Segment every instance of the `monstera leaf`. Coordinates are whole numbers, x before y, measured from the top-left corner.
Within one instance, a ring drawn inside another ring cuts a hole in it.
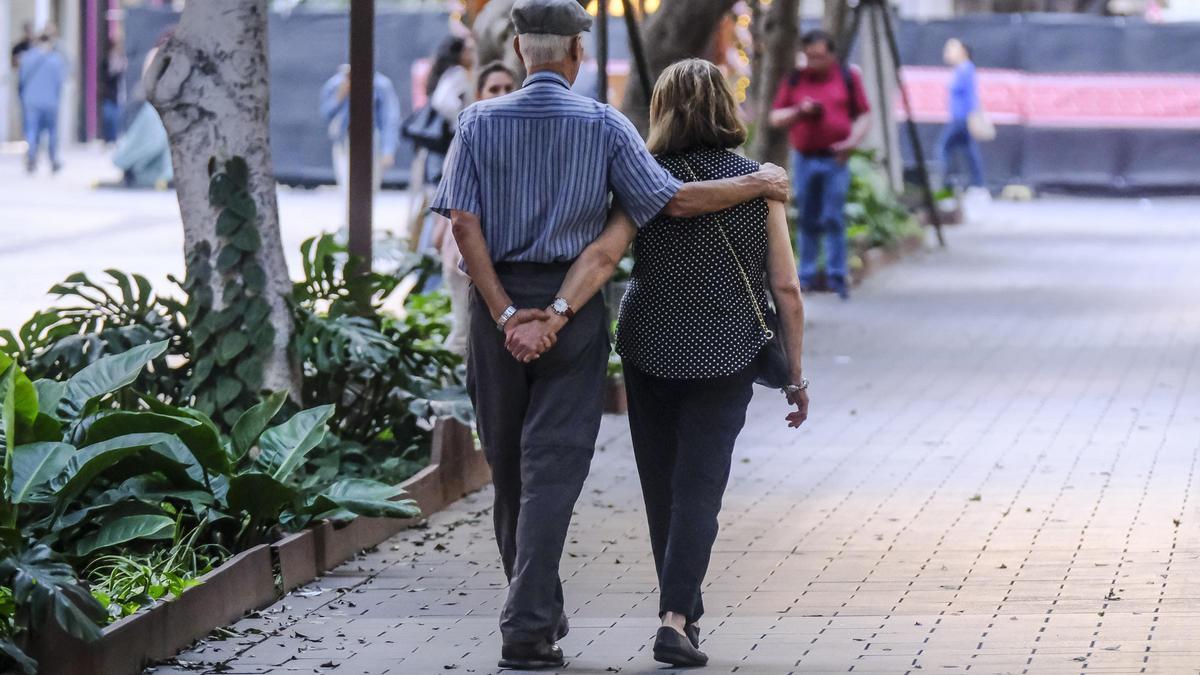
[[[74,572],[69,565],[56,559],[52,550],[46,545],[37,545],[17,555],[0,561],[0,577],[12,587],[14,600],[18,606],[28,608],[30,615],[29,625],[38,626],[51,616],[69,634],[86,641],[93,641],[101,635],[97,622],[106,617],[106,611],[77,580]]]

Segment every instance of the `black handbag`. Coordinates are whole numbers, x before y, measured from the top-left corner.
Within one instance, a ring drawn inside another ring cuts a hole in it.
[[[403,123],[401,129],[401,134],[410,140],[419,148],[425,149],[433,153],[444,154],[448,151],[454,135],[450,123],[430,105],[426,105],[413,112]]]
[[[727,247],[746,288],[748,298],[765,337],[766,342],[756,357],[754,363],[756,383],[767,387],[781,390],[790,384],[790,370],[788,357],[780,335],[780,324],[777,314],[769,305],[765,310],[759,305],[748,276],[737,255],[723,227],[717,222],[717,227]],[[700,180],[686,158],[681,158],[693,181]]]

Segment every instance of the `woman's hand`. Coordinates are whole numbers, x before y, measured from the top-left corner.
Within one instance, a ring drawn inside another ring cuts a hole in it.
[[[786,416],[789,428],[799,428],[806,420],[808,416],[809,400],[806,388],[787,395],[787,399],[789,404],[796,406],[797,410],[790,413]]]

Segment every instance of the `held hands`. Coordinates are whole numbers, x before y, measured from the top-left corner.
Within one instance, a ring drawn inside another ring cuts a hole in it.
[[[797,409],[786,416],[789,428],[799,428],[806,420],[808,415],[809,401],[807,390],[801,390],[787,396],[788,404],[795,405]]]
[[[774,201],[787,202],[790,197],[790,180],[786,170],[776,165],[769,163],[761,164],[758,174],[764,185],[762,197]]]
[[[514,358],[523,363],[531,363],[556,344],[558,331],[562,324],[562,318],[546,310],[524,309],[512,317],[505,326],[505,345]]]

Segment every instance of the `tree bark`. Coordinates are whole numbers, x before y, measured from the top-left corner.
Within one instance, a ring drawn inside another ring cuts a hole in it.
[[[268,0],[199,0],[187,3],[174,34],[159,51],[145,77],[147,97],[161,115],[170,140],[177,195],[184,231],[185,252],[190,254],[206,242],[213,267],[222,245],[216,231],[218,210],[209,203],[209,159],[221,164],[234,157],[243,157],[249,169],[249,192],[257,209],[257,229],[263,241],[255,256],[267,279],[263,296],[270,306],[269,320],[275,329],[273,347],[263,360],[262,389],[291,392],[297,398],[300,392],[300,371],[289,350],[294,328],[288,300],[292,291],[280,235],[275,182],[269,140],[269,75],[267,41]],[[213,311],[222,309],[224,292],[222,274],[211,274]]]
[[[666,67],[675,62],[686,58],[703,57],[712,40],[713,33],[722,17],[736,4],[736,0],[663,0],[658,11],[642,23],[642,37],[651,78],[656,79]],[[644,134],[648,126],[649,104],[635,73],[631,73],[627,86],[623,104],[623,111]]]
[[[823,26],[825,30],[835,37],[838,41],[840,47],[842,43],[847,37],[846,32],[848,28],[847,24],[849,15],[847,4],[847,0],[825,0],[825,6]]]
[[[786,167],[787,155],[786,130],[772,128],[769,123],[771,108],[779,83],[794,69],[799,31],[798,18],[799,0],[774,0],[767,8],[759,13],[755,36],[756,50],[762,60],[758,76],[760,80],[756,90],[756,116],[755,133],[750,152],[751,156],[762,162],[772,162]]]

